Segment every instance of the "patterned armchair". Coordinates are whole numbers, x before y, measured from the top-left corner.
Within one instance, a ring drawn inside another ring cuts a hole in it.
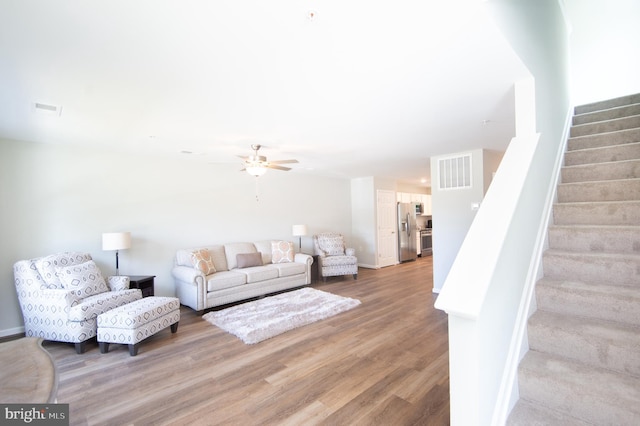
[[[346,248],[343,236],[339,234],[331,233],[315,234],[313,238],[316,253],[318,256],[318,269],[321,277],[326,281],[326,277],[333,276],[353,275],[353,279],[357,279],[358,267],[358,263],[354,248]]]
[[[85,341],[97,335],[97,316],[102,313],[142,298],[141,292],[137,289],[129,289],[129,277],[123,276],[108,277],[105,281],[89,253],[66,252],[39,258],[19,261],[14,264],[14,274],[16,289],[24,320],[26,337],[38,337],[48,340],[74,343],[77,354],[83,353],[85,349]]]

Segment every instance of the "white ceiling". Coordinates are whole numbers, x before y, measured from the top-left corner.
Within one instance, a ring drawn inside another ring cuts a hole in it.
[[[297,158],[291,173],[316,173],[343,177],[380,176],[417,184],[421,178],[429,178],[429,157],[476,148],[504,150],[514,133],[513,82],[525,76],[526,71],[486,14],[481,0],[307,1],[215,0],[158,1],[154,0],[91,2],[86,1],[4,0],[0,4],[0,138],[56,144],[71,144],[196,159],[210,163],[239,163],[237,156],[250,154],[250,144],[259,143],[266,147],[260,152],[271,160]],[[33,107],[36,102],[63,107],[61,116],[44,113]]]

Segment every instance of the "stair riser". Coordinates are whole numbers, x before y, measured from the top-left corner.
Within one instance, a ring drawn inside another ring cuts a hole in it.
[[[571,151],[565,152],[565,166],[613,162],[617,161],[634,160],[640,159],[640,143],[634,143],[632,144],[617,145],[615,146]]]
[[[640,227],[628,227],[620,228],[603,226],[599,227],[584,229],[579,227],[553,227],[548,230],[549,248],[566,251],[600,253],[619,253],[640,254]]]
[[[558,185],[558,202],[562,203],[567,202],[610,201],[640,200],[640,179],[630,179],[628,180],[594,182],[585,182],[565,184]]]
[[[619,161],[612,163],[603,163],[566,167],[562,168],[562,182],[567,183],[611,180],[640,178],[640,160],[629,160],[627,161]]]
[[[575,137],[612,132],[640,127],[640,116],[633,116],[631,117],[627,117],[599,122],[580,125],[571,127],[570,132],[570,137]]]
[[[640,375],[640,345],[634,345],[637,330],[613,326],[609,323],[590,320],[586,325],[564,315],[557,315],[556,323],[545,320],[538,320],[537,316],[542,317],[539,310],[530,320],[528,333],[530,349],[563,357],[597,367],[604,368],[626,374]]]
[[[574,254],[562,254],[545,252],[543,256],[543,266],[545,277],[560,280],[576,280],[588,283],[592,282],[596,283],[600,282],[615,285],[640,286],[640,257],[622,256]]]
[[[572,125],[579,125],[621,118],[636,115],[640,115],[640,104],[629,105],[585,114],[573,116]]]
[[[633,202],[575,203],[563,203],[554,205],[553,212],[554,224],[559,225],[630,225],[637,226],[640,222],[640,202],[632,201]]]
[[[631,129],[618,132],[585,136],[575,138],[571,138],[568,140],[567,149],[569,151],[592,148],[611,146],[640,142],[640,129]]]
[[[539,284],[536,288],[536,300],[538,308],[554,312],[629,324],[640,324],[640,291],[636,292],[637,296],[633,297],[629,295],[630,290],[624,293],[617,293],[613,291],[606,293],[599,292],[594,285],[591,290],[588,285],[580,288],[573,288],[568,286]]]
[[[628,425],[637,424],[639,414],[636,406],[627,406],[628,402],[618,400],[614,397],[620,392],[608,392],[609,383],[597,383],[611,378],[607,374],[595,374],[591,379],[583,369],[567,367],[567,365],[551,361],[540,368],[530,369],[525,367],[519,370],[519,378],[520,396],[526,400],[535,401],[552,409],[568,413],[573,416],[598,425]],[[576,387],[576,382],[570,379],[579,375],[584,378],[584,386]],[[625,390],[633,394],[637,392],[628,383],[624,383]]]
[[[614,108],[620,107],[622,106],[640,103],[640,94],[634,94],[632,95],[622,96],[617,98],[601,101],[591,103],[583,105],[577,106],[574,109],[574,114],[577,115]]]

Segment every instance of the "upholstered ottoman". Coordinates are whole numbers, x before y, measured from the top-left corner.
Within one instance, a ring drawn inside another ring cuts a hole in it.
[[[131,357],[137,355],[139,342],[170,326],[173,334],[177,331],[180,314],[180,303],[177,297],[146,297],[106,312],[97,316],[97,339],[99,343],[101,353],[108,353],[109,343],[128,344]]]

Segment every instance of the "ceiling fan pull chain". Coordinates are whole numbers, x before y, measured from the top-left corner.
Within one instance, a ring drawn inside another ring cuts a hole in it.
[[[256,188],[255,186],[256,198],[256,202],[259,202],[258,189],[258,176],[256,176],[255,179],[255,184]]]

